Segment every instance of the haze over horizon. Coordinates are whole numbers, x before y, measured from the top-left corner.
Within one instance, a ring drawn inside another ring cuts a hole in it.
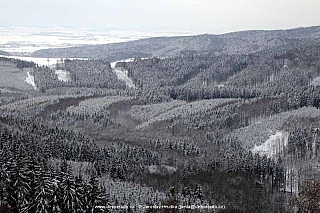
[[[199,33],[210,33],[217,34],[236,31],[249,30],[259,30],[282,29],[320,25],[320,17],[318,13],[320,10],[320,1],[316,0],[306,0],[302,1],[298,0],[271,0],[267,1],[261,0],[240,0],[236,1],[228,0],[217,0],[213,1],[205,0],[162,0],[158,1],[152,0],[140,0],[132,1],[128,0],[114,1],[94,0],[89,3],[84,0],[73,1],[71,0],[58,0],[54,1],[44,0],[37,1],[17,0],[2,0],[0,26],[34,27],[43,28],[57,27],[74,28],[84,28],[116,30],[149,31],[181,31]]]

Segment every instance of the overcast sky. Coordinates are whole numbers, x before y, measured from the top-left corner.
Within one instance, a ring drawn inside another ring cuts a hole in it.
[[[218,33],[251,29],[279,29],[320,25],[320,0],[1,0],[0,5],[0,26],[52,27],[56,26],[63,27],[85,27],[99,29],[134,30],[149,31],[187,31],[203,33]]]

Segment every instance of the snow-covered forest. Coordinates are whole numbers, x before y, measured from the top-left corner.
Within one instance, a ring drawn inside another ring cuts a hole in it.
[[[116,212],[116,210],[97,208],[103,206],[128,206],[127,210],[117,212],[144,212],[139,206],[150,205],[181,205],[224,206],[226,209],[198,210],[194,212],[319,212],[320,192],[320,86],[318,82],[320,75],[320,26],[280,31],[253,31],[225,34],[217,36],[209,35],[150,39],[116,44],[78,47],[63,50],[63,55],[59,55],[59,49],[38,51],[34,55],[77,56],[86,56],[88,60],[61,59],[53,66],[45,66],[17,59],[0,57],[0,212],[54,213],[59,212]],[[191,212],[186,210],[176,211],[154,209],[146,212]]]

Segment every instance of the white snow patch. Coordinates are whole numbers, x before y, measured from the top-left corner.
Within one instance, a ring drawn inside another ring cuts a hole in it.
[[[121,62],[132,62],[136,59],[134,58],[130,58],[126,59],[113,62],[110,63],[112,69],[114,69],[116,64],[116,63]],[[148,57],[144,58],[140,58],[140,60],[145,60],[150,58]],[[159,57],[157,58],[163,59],[166,57]]]
[[[289,134],[286,132],[282,132],[278,131],[273,135],[272,135],[262,144],[258,146],[256,144],[255,146],[251,151],[256,154],[262,155],[266,155],[267,157],[272,158],[276,156],[276,155],[284,152],[285,147],[287,147],[288,142],[288,138]]]
[[[116,63],[121,62],[131,62],[135,60],[134,58],[127,58],[129,59],[121,60],[113,62],[110,63],[111,67],[114,71],[117,77],[120,81],[124,81],[129,88],[133,88],[134,90],[135,86],[132,81],[128,76],[128,74],[127,70],[126,70],[122,68],[118,68],[120,69],[115,68]]]
[[[150,165],[152,166],[148,166],[149,173],[154,174],[171,174],[177,171],[178,170],[174,167],[166,165]]]
[[[34,76],[30,75],[30,74],[28,71],[27,74],[28,75],[26,79],[25,80],[28,84],[32,85],[35,90],[37,90],[37,88],[34,80]]]
[[[128,76],[128,71],[122,68],[120,69],[115,68],[116,63],[121,62],[132,62],[136,59],[134,58],[130,58],[126,59],[113,62],[110,63],[111,68],[113,69],[117,77],[120,81],[124,81],[129,88],[131,88],[135,89],[135,86],[132,81]],[[142,60],[149,59],[147,58],[139,58]]]
[[[315,86],[320,85],[320,77],[318,77],[320,76],[316,77],[312,80],[311,85]]]
[[[119,70],[114,70],[115,73],[117,77],[120,81],[124,81],[129,88],[133,88],[134,90],[135,86],[132,81],[123,71]]]
[[[128,58],[130,59],[121,60],[113,62],[110,63],[112,69],[113,68],[114,70],[116,63],[121,62],[130,62],[134,61],[134,58]]]
[[[71,81],[70,80],[70,73],[68,71],[64,70],[55,70],[55,74],[57,75],[58,79],[59,80],[65,82]]]

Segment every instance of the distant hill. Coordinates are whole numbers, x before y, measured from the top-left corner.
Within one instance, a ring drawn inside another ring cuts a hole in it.
[[[320,26],[314,26],[316,27],[300,28],[286,30],[254,31],[245,31],[230,33],[219,35],[214,35],[208,34],[192,36],[164,37],[158,37],[120,43],[97,45],[89,45],[78,47],[52,49],[38,50],[31,54],[33,57],[73,57],[96,58],[103,58],[112,61],[136,57],[153,57],[151,56],[166,57],[177,56],[189,54],[195,54],[199,55],[212,54],[216,55],[225,54],[237,54],[250,53],[272,48],[284,46],[291,46],[298,42],[308,42],[311,40],[317,40],[320,36]]]
[[[0,55],[6,56],[10,56],[11,54],[7,52],[3,51],[0,50]]]

